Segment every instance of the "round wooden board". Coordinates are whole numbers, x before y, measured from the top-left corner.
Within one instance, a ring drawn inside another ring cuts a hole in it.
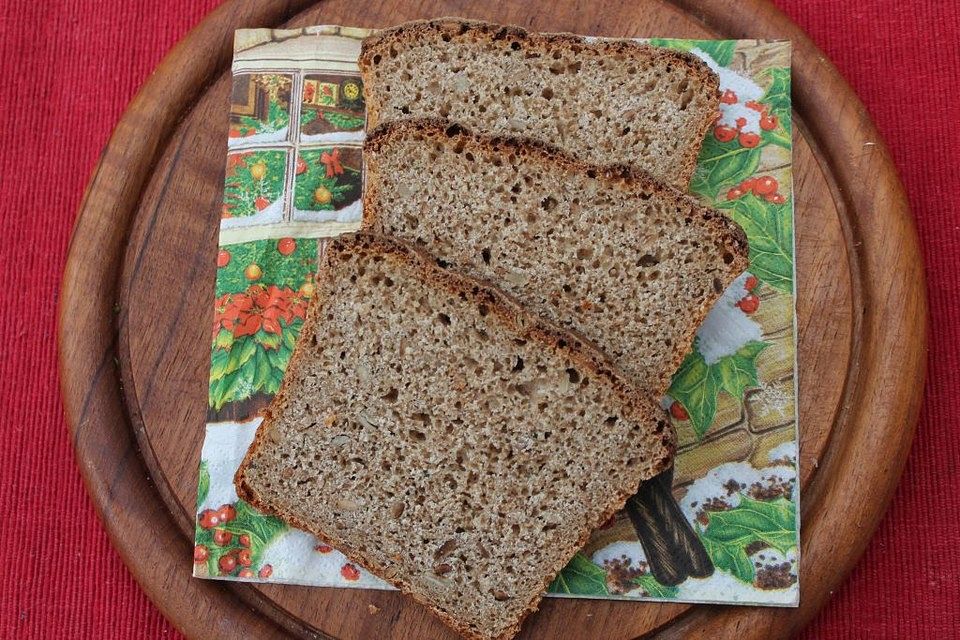
[[[794,24],[763,0],[739,2],[679,0],[466,3],[455,0],[381,1],[230,0],[204,21],[164,61],[122,118],[92,178],[80,210],[64,278],[59,339],[63,393],[79,462],[90,492],[117,549],[151,599],[190,638],[295,637],[351,639],[454,638],[454,634],[417,605],[392,592],[228,583],[192,579],[190,563],[198,454],[203,435],[217,220],[221,197],[233,29],[328,24],[380,27],[415,18],[460,15],[522,25],[531,29],[604,35],[791,39],[794,47],[795,169],[802,494],[801,607],[784,609],[548,599],[524,626],[521,638],[621,639],[652,635],[665,638],[765,638],[791,635],[811,619],[856,563],[890,498],[910,445],[922,393],[926,356],[926,304],[922,264],[906,199],[885,147],[857,98],[822,54]]]

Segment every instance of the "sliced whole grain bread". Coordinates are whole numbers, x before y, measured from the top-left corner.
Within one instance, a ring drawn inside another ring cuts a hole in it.
[[[659,395],[665,391],[674,372],[689,349],[698,326],[728,284],[747,267],[748,244],[742,229],[720,212],[703,207],[692,198],[660,184],[635,169],[597,167],[581,163],[556,150],[527,141],[470,134],[461,127],[437,121],[400,121],[382,126],[369,136],[364,152],[367,177],[364,206],[364,229],[410,241],[473,277],[493,282],[538,314],[591,340],[646,392]]]
[[[675,436],[660,407],[632,388],[602,354],[580,338],[538,319],[498,290],[439,266],[433,257],[385,238],[359,233],[330,241],[322,261],[316,296],[283,384],[234,478],[238,495],[244,500],[314,534],[420,601],[466,637],[487,640],[513,637],[554,576],[586,541],[591,531],[619,509],[640,484],[670,464]]]
[[[566,34],[540,34],[509,26],[448,18],[408,23],[379,32],[363,41],[359,62],[364,84],[368,131],[380,123],[409,118],[441,117],[479,131],[500,135],[521,135],[552,144],[583,160],[599,165],[614,164],[635,166],[672,185],[687,188],[705,134],[719,112],[719,80],[707,65],[693,55],[658,48],[628,40],[592,39]]]

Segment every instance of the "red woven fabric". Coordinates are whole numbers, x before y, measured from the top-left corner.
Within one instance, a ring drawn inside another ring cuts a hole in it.
[[[50,0],[46,2],[7,2],[0,4],[0,117],[4,151],[0,164],[0,199],[5,237],[0,245],[0,317],[4,340],[0,369],[0,406],[3,410],[0,444],[0,511],[4,518],[0,552],[0,638],[180,638],[142,593],[111,547],[85,493],[72,455],[57,390],[55,316],[58,288],[77,205],[96,158],[128,101],[169,48],[217,4],[217,0]],[[808,638],[960,638],[960,571],[953,551],[960,546],[960,338],[960,160],[960,103],[955,95],[960,82],[960,5],[939,0],[854,2],[830,0],[777,0],[826,52],[864,100],[891,149],[909,193],[925,253],[931,304],[930,374],[917,440],[895,501],[859,567],[803,637]]]

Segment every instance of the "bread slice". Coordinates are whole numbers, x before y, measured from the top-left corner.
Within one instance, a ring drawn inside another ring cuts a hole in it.
[[[743,231],[733,221],[676,190],[659,184],[640,172],[624,168],[604,169],[579,162],[546,146],[525,141],[469,134],[461,127],[437,121],[402,121],[380,127],[367,140],[365,150],[366,183],[363,224],[366,229],[415,243],[469,275],[494,282],[538,314],[591,340],[643,389],[652,394],[662,394],[685,354],[689,351],[697,328],[719,295],[747,266],[748,245]]]
[[[463,635],[479,639],[510,639],[555,575],[587,539],[591,531],[621,507],[642,481],[664,469],[672,457],[675,437],[660,407],[643,399],[599,353],[581,339],[533,317],[500,292],[438,266],[432,258],[386,239],[362,234],[330,241],[322,262],[317,294],[286,377],[234,479],[239,497],[314,534],[426,605]]]
[[[555,145],[578,158],[599,165],[615,164],[635,166],[668,183],[685,189],[690,182],[704,136],[719,112],[719,80],[707,65],[693,55],[648,46],[628,40],[590,39],[568,34],[537,34],[516,27],[455,19],[410,22],[375,34],[363,42],[359,62],[363,78],[368,130],[380,123],[413,117],[441,117],[479,131],[502,135],[522,135]]]

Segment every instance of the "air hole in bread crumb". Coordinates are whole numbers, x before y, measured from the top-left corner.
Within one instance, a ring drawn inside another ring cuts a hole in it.
[[[541,208],[548,212],[553,210],[557,205],[557,200],[550,195],[542,200],[540,204]]]
[[[647,268],[655,266],[659,264],[659,260],[656,256],[649,254],[645,254],[639,258],[638,262],[638,266]]]
[[[491,260],[491,252],[489,248],[485,248],[481,250],[481,255],[482,259],[485,264],[489,265]]]
[[[724,252],[722,256],[723,262],[726,264],[730,264],[733,262],[734,258],[733,254],[729,252]]]
[[[478,310],[478,311],[482,318],[483,317],[487,316],[489,312],[489,310],[487,306],[483,304],[479,305]]]
[[[577,384],[581,379],[579,372],[574,368],[567,368],[566,371],[569,381],[573,384]]]
[[[418,442],[422,442],[426,440],[426,434],[421,431],[413,429],[409,429],[408,432],[408,436],[414,441]]]
[[[541,92],[541,96],[545,99],[549,100],[553,98],[554,94],[553,90],[549,87],[545,87]]]
[[[516,356],[516,361],[514,365],[511,370],[513,372],[521,372],[524,368],[524,361],[522,357]]]
[[[395,388],[391,388],[388,393],[383,396],[382,399],[388,402],[393,403],[397,401],[398,397],[398,390]]]
[[[437,318],[441,324],[449,326],[451,323],[451,319],[447,314],[443,313],[438,313]]]

